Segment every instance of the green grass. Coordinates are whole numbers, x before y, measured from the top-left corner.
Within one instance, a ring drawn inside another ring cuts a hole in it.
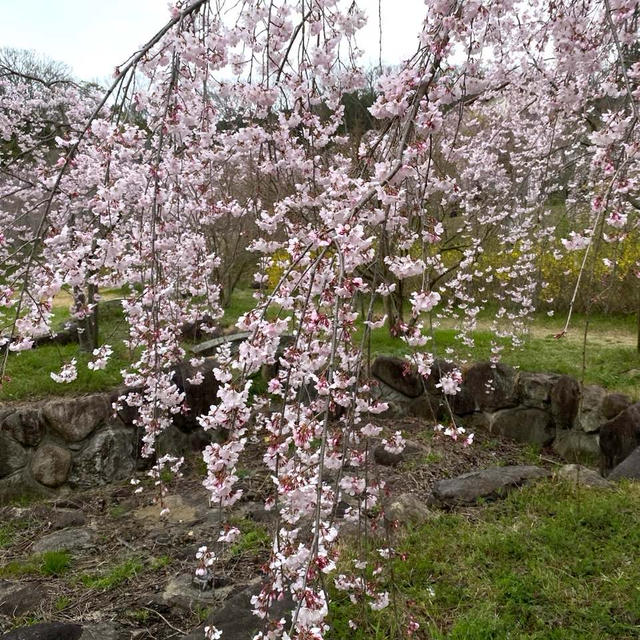
[[[54,576],[58,576],[63,574],[69,570],[72,558],[70,553],[66,551],[50,551],[32,557],[25,560],[17,560],[9,562],[0,567],[0,578],[7,578],[31,575]]]
[[[640,542],[640,485],[626,483],[614,490],[578,489],[566,482],[545,481],[513,493],[504,501],[474,509],[469,517],[459,513],[441,513],[423,526],[400,535],[393,545],[407,560],[396,558],[386,568],[386,577],[392,568],[397,588],[398,612],[410,611],[421,626],[419,637],[437,640],[584,640],[640,638],[640,564],[637,559]],[[392,606],[378,613],[351,603],[342,592],[332,594],[335,604],[330,622],[332,639],[377,640],[396,637],[397,628]],[[348,626],[348,619],[358,620],[360,629],[354,633]],[[385,587],[392,588],[389,577]]]
[[[616,317],[595,317],[590,323],[590,338],[587,342],[584,382],[627,393],[634,397],[639,397],[640,379],[640,355],[628,338],[633,335],[628,315]],[[505,349],[502,361],[526,371],[567,374],[581,380],[583,372],[583,351],[580,327],[581,318],[577,319],[576,326],[567,337],[559,339],[553,338],[562,328],[551,323],[545,314],[538,314],[533,324],[534,335],[527,338],[523,347],[516,349]],[[473,333],[475,345],[470,349],[462,347],[456,339],[456,329],[443,328],[434,330],[435,352],[438,356],[461,361],[475,362],[489,359],[491,352],[492,332],[480,330]],[[402,341],[391,336],[385,327],[371,332],[371,354],[405,355],[409,350]],[[622,333],[625,340],[617,339]]]
[[[113,345],[114,353],[104,370],[92,371],[88,369],[87,364],[93,357],[89,354],[81,352],[77,344],[59,345],[45,344],[27,351],[10,354],[7,365],[6,375],[8,379],[0,387],[0,401],[11,401],[51,395],[75,394],[93,392],[112,388],[122,383],[121,371],[129,361],[129,352],[121,342],[126,336],[126,327],[121,309],[112,305],[101,311],[99,322],[99,339],[101,344],[106,343]],[[69,363],[73,357],[77,360],[77,379],[68,384],[57,383],[50,376],[51,372],[57,373],[65,363]],[[54,326],[59,328],[68,317],[68,311],[56,307],[54,314]]]
[[[264,527],[248,519],[232,520],[232,523],[240,529],[241,533],[240,537],[229,547],[229,554],[235,558],[247,555],[254,555],[260,551],[268,547],[272,541],[272,537]]]
[[[0,549],[11,546],[16,540],[17,535],[20,530],[28,528],[29,524],[27,520],[14,520],[0,524]]]
[[[6,372],[10,379],[0,387],[0,401],[18,400],[53,395],[86,393],[110,389],[122,383],[121,370],[127,366],[131,356],[121,341],[127,335],[120,308],[111,306],[100,316],[100,341],[114,346],[114,354],[105,370],[93,372],[87,368],[88,355],[80,352],[77,345],[44,345],[33,350],[10,355]],[[595,314],[589,318],[589,333],[584,381],[637,396],[640,385],[640,356],[635,348],[636,319],[634,315]],[[582,379],[582,332],[586,321],[583,315],[575,314],[566,338],[558,339],[552,337],[562,329],[565,317],[559,313],[552,317],[542,312],[535,315],[530,334],[522,348],[514,350],[506,347],[502,361],[528,371],[564,373]],[[475,343],[472,348],[462,348],[450,321],[434,331],[434,343],[424,347],[439,356],[470,362],[489,359],[493,334],[487,329],[495,311],[489,308],[479,314],[479,330],[472,333]],[[371,354],[405,355],[408,347],[400,340],[391,336],[387,327],[371,332]],[[253,290],[238,289],[220,322],[223,327],[231,327],[240,315],[254,307]],[[78,362],[78,378],[70,384],[58,384],[51,379],[50,371],[56,372],[74,356]],[[56,320],[61,324],[69,313],[57,307]],[[253,393],[263,392],[264,382],[257,376]],[[362,324],[358,323],[356,341],[362,334]],[[273,308],[268,315],[275,318],[279,310]]]
[[[90,589],[98,591],[105,591],[110,590],[128,581],[136,576],[143,568],[143,564],[138,558],[132,558],[115,565],[105,572],[90,574],[85,574],[80,577],[81,582]]]
[[[53,576],[61,575],[69,569],[71,565],[71,554],[66,551],[50,551],[52,552],[47,552],[42,555],[41,571],[42,575]]]
[[[168,555],[164,555],[159,557],[154,557],[150,559],[149,564],[151,570],[157,570],[165,568],[171,564],[171,559]]]

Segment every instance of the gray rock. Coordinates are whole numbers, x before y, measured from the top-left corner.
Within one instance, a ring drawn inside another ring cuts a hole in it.
[[[515,382],[516,378],[515,370],[511,367],[502,363],[480,362],[470,367],[463,375],[463,390],[473,398],[475,411],[502,409],[515,406],[517,402]]]
[[[94,394],[89,396],[66,398],[61,398],[49,401],[43,406],[43,415],[52,429],[68,442],[74,442],[82,440],[95,430],[97,426],[108,420],[111,414],[108,394]]]
[[[68,483],[76,487],[87,488],[129,478],[134,470],[136,463],[136,433],[134,429],[124,427],[106,426],[96,432],[83,450],[74,459]]]
[[[392,417],[403,418],[408,416],[419,417],[425,417],[429,420],[437,420],[440,410],[441,399],[424,394],[415,398],[411,398],[397,391],[381,381],[377,381],[377,385],[373,389],[374,396],[377,400],[388,403],[389,407],[384,414],[385,417]]]
[[[605,418],[609,420],[614,418],[632,404],[632,401],[630,397],[621,393],[610,393],[605,396],[602,405],[602,412]]]
[[[476,408],[476,403],[471,393],[463,384],[459,392],[455,395],[445,397],[438,385],[441,378],[456,369],[460,370],[460,366],[456,363],[437,358],[431,367],[431,373],[424,381],[428,405],[422,415],[431,420],[449,418],[449,405],[456,416],[463,416],[473,413]]]
[[[547,470],[534,466],[505,466],[503,467],[494,467],[461,475],[455,478],[440,480],[434,485],[433,496],[438,503],[452,506],[457,505],[472,504],[480,499],[492,499],[503,497],[509,491],[526,483],[531,480],[547,477],[551,474]]]
[[[593,433],[599,431],[601,425],[607,421],[602,409],[603,402],[606,396],[606,392],[603,388],[593,385],[585,385],[582,390],[582,395],[578,417],[578,423],[581,429],[587,433]]]
[[[223,586],[213,589],[204,590],[196,585],[192,574],[182,574],[170,580],[166,586],[161,596],[163,603],[176,608],[189,612],[194,610],[196,606],[207,607],[218,604],[225,599],[233,588],[231,585]]]
[[[619,480],[624,478],[640,480],[640,447],[638,447],[618,465],[614,468],[608,476],[609,480]]]
[[[39,409],[21,408],[8,416],[4,421],[1,429],[11,434],[13,438],[25,446],[36,447],[40,442],[43,436],[44,430]]]
[[[78,640],[125,640],[123,634],[118,631],[116,627],[109,623],[97,623],[95,624],[84,625],[82,629],[82,634]]]
[[[375,447],[373,454],[374,460],[377,464],[385,466],[395,466],[401,462],[404,459],[403,452],[397,453],[392,453],[386,450],[382,444]]]
[[[436,387],[440,380],[441,376],[445,375],[451,372],[455,369],[460,369],[460,365],[454,362],[445,360],[440,358],[436,358],[431,367],[431,373],[425,380],[426,392],[435,396],[439,396],[442,395],[440,389]]]
[[[252,613],[251,597],[255,594],[260,592],[259,582],[255,581],[252,585],[229,598],[207,618],[206,625],[213,626],[222,631],[224,640],[246,640],[263,629],[266,623]],[[270,609],[270,617],[277,620],[281,618],[290,619],[290,613],[295,605],[290,597],[286,597],[282,600],[275,602]],[[184,640],[202,640],[203,631],[201,627],[188,635]]]
[[[83,511],[76,509],[55,509],[49,514],[48,519],[53,530],[58,530],[73,527],[84,526],[86,522],[86,517]]]
[[[519,400],[523,405],[542,409],[547,408],[550,402],[550,397],[551,389],[558,379],[559,375],[551,374],[524,372],[520,372],[517,377],[516,386],[516,392]]]
[[[31,471],[36,481],[48,487],[54,488],[63,484],[67,479],[71,465],[71,455],[70,451],[55,444],[48,443],[40,446],[37,450],[31,462]]]
[[[20,444],[14,440],[6,433],[0,432],[0,478],[8,476],[25,466],[27,462],[27,454]]]
[[[205,341],[191,347],[191,352],[197,356],[211,356],[215,355],[219,346],[226,343],[231,343],[232,352],[238,350],[240,343],[247,339],[251,334],[247,332],[243,332],[220,337]]]
[[[27,497],[39,498],[52,496],[54,491],[36,482],[28,471],[24,468],[22,472],[18,472],[10,476],[0,479],[0,505],[15,499]]]
[[[491,432],[518,441],[546,446],[554,440],[555,432],[549,412],[538,408],[518,407],[517,408],[501,410],[492,415],[490,427]]]
[[[406,493],[391,498],[385,507],[385,518],[391,522],[396,521],[402,524],[421,524],[433,518],[434,514],[428,507],[426,503],[414,494]]]
[[[423,394],[424,388],[422,378],[412,370],[411,364],[407,361],[396,357],[378,356],[374,361],[371,368],[371,372],[374,377],[383,382],[391,388],[409,398],[415,398]]]
[[[624,460],[636,447],[640,446],[640,402],[628,407],[611,420],[605,423],[600,429],[601,472],[605,475]]]
[[[588,434],[576,429],[558,432],[557,436],[553,443],[553,450],[566,460],[571,461],[584,461],[591,462],[598,459],[599,453],[599,436],[597,433],[593,434]]]
[[[205,431],[200,428],[189,433],[181,430],[174,423],[161,432],[156,440],[155,450],[158,457],[167,454],[178,456],[184,455],[193,452],[199,452],[203,450],[210,444],[215,441],[219,441],[221,433],[213,430]]]
[[[601,488],[610,488],[614,486],[611,482],[601,476],[598,472],[583,466],[575,464],[569,464],[561,467],[557,472],[557,477],[570,482],[575,485],[588,487]]]
[[[47,588],[41,583],[35,583],[15,582],[0,580],[0,614],[12,617],[16,617],[37,610],[47,597]]]
[[[217,393],[219,384],[213,373],[213,367],[214,363],[212,359],[208,359],[201,367],[194,367],[185,361],[175,366],[173,379],[179,390],[185,394],[185,405],[189,410],[185,413],[175,414],[172,419],[174,425],[183,432],[191,432],[197,429],[202,431],[196,417],[208,412],[211,405],[217,402]],[[200,384],[193,384],[189,382],[197,373],[201,373],[204,379]]]
[[[79,640],[82,635],[82,625],[71,623],[49,622],[47,623],[41,623],[16,629],[0,637],[0,640]]]
[[[580,384],[573,378],[563,374],[556,382],[553,386],[550,393],[551,409],[554,421],[558,428],[569,429],[574,426],[574,422],[577,416],[580,402]]]
[[[464,416],[460,416],[456,421],[469,432],[483,431],[490,432],[491,430],[491,422],[494,414],[487,412],[476,412]]]
[[[94,535],[88,528],[81,527],[58,530],[41,538],[33,545],[32,549],[33,553],[44,553],[50,551],[60,551],[64,550],[71,551],[89,548],[94,544]]]

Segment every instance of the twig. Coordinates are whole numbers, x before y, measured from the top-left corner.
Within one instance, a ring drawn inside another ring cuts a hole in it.
[[[183,635],[187,635],[188,633],[178,628],[168,621],[164,616],[154,609],[144,606],[143,605],[143,609],[155,614],[160,618],[171,628],[179,633]]]

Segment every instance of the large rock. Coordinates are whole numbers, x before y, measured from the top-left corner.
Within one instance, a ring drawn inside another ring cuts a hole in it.
[[[414,494],[409,493],[405,493],[397,496],[392,496],[387,503],[384,510],[386,520],[390,522],[397,522],[403,524],[421,524],[433,518],[435,513],[430,510],[426,503]]]
[[[127,633],[126,636],[119,632],[116,627],[109,623],[98,623],[94,624],[83,625],[82,634],[78,640],[125,640],[129,640],[131,634]]]
[[[491,422],[495,414],[487,412],[475,412],[467,415],[458,417],[456,422],[470,432],[475,432],[480,431],[491,432]]]
[[[568,464],[561,467],[557,472],[557,477],[567,481],[574,485],[597,488],[612,488],[614,485],[595,471],[583,466],[575,464]]]
[[[377,464],[385,466],[397,466],[404,458],[404,452],[394,453],[389,451],[381,444],[374,448],[373,454],[374,460]]]
[[[16,629],[4,635],[0,636],[0,640],[79,640],[82,635],[82,626],[74,623],[49,622],[47,623],[41,623]]]
[[[432,422],[437,422],[443,411],[442,399],[428,394],[423,394],[415,398],[411,398],[393,389],[383,382],[376,380],[377,384],[372,385],[372,392],[375,398],[380,401],[388,404],[388,408],[383,415],[387,418],[393,417],[398,418],[404,418],[408,416],[424,418]]]
[[[551,474],[546,470],[536,466],[506,466],[502,467],[494,467],[461,475],[455,478],[440,480],[434,485],[433,494],[435,500],[441,504],[452,506],[457,505],[472,504],[480,499],[492,499],[503,497],[510,490],[520,486],[531,480],[547,477]]]
[[[111,410],[108,394],[94,394],[88,396],[56,399],[47,402],[43,407],[43,415],[53,430],[68,442],[76,442],[84,439],[100,425],[108,420],[111,414]]]
[[[194,322],[188,322],[182,325],[181,330],[183,340],[191,340],[193,341],[200,340],[204,337],[211,339],[220,337],[220,329],[216,327],[217,321],[209,314],[205,314],[203,317]]]
[[[232,354],[238,352],[240,344],[252,335],[248,332],[241,332],[211,339],[200,343],[191,347],[191,352],[198,357],[206,357],[216,355],[218,349],[222,344],[229,343],[230,345]]]
[[[566,429],[573,428],[575,419],[577,418],[580,401],[580,384],[573,378],[563,374],[556,382],[553,386],[550,393],[551,409],[555,424],[559,428]]]
[[[0,432],[0,478],[8,476],[25,466],[27,462],[27,454],[20,444],[14,440],[6,433]]]
[[[635,479],[640,479],[640,447],[638,447],[618,465],[614,468],[608,476],[609,480],[619,480],[624,478]]]
[[[160,457],[166,454],[177,456],[185,455],[194,452],[200,452],[214,441],[219,441],[223,438],[220,433],[213,430],[206,431],[200,428],[191,432],[186,432],[178,428],[176,425],[172,424],[161,432],[156,439],[155,448],[156,456]]]
[[[65,529],[71,527],[79,527],[85,525],[86,519],[84,512],[79,509],[70,509],[65,508],[61,509],[54,509],[45,516],[49,523],[52,530],[56,530]]]
[[[502,409],[515,406],[517,402],[515,383],[516,377],[515,370],[511,367],[502,363],[480,362],[470,367],[463,376],[463,390],[473,398],[475,411]]]
[[[417,374],[412,370],[411,365],[408,361],[399,358],[384,356],[378,356],[374,361],[371,368],[371,372],[373,376],[393,389],[407,397],[411,398],[415,398],[423,394],[424,388],[422,377]]]
[[[436,396],[441,395],[440,389],[436,387],[440,380],[441,376],[449,374],[455,369],[460,370],[460,365],[454,362],[448,361],[440,358],[436,358],[431,367],[431,373],[425,380],[426,393]]]
[[[64,550],[71,551],[88,548],[94,545],[94,534],[88,529],[81,526],[76,528],[69,528],[56,531],[41,538],[35,542],[32,548],[33,553],[43,553],[51,551],[60,551]]]
[[[252,585],[234,595],[228,599],[207,618],[206,626],[214,626],[222,632],[222,637],[226,640],[245,640],[252,637],[258,632],[264,630],[264,622],[252,613],[253,606],[251,602],[252,596],[260,591],[259,581],[255,581]],[[274,619],[278,620],[282,618],[290,619],[290,614],[295,605],[290,597],[286,597],[282,600],[274,602],[270,610],[270,616]],[[203,631],[201,627],[188,635],[184,640],[202,640]]]
[[[21,408],[7,416],[4,421],[1,429],[11,434],[13,438],[25,446],[36,447],[40,442],[44,433],[44,429],[39,409]]]
[[[621,393],[611,393],[606,395],[602,403],[602,413],[607,420],[609,420],[614,418],[632,404],[632,401],[630,397]]]
[[[82,488],[86,488],[129,478],[134,470],[136,463],[136,431],[130,428],[123,427],[107,426],[96,432],[87,445],[74,459],[69,479],[70,484]]]
[[[550,444],[556,435],[549,412],[537,408],[518,407],[511,409],[505,409],[492,414],[490,428],[491,432],[521,442],[531,443],[543,446]]]
[[[41,583],[37,583],[15,582],[0,580],[0,615],[4,615],[12,617],[20,616],[38,609],[47,596],[47,588]]]
[[[207,413],[211,405],[217,402],[217,392],[219,385],[213,373],[214,359],[208,359],[201,367],[194,367],[184,361],[175,367],[174,381],[179,390],[185,393],[185,404],[187,412],[174,415],[173,420],[174,425],[183,431],[190,432],[201,428],[197,420],[197,416]],[[198,374],[203,376],[203,381],[197,385],[192,382]]]
[[[602,409],[603,403],[606,396],[606,392],[603,388],[593,385],[585,385],[582,390],[582,395],[578,417],[578,423],[580,428],[587,433],[593,433],[599,431],[600,427],[607,421]]]
[[[54,494],[54,490],[48,488],[36,482],[26,468],[5,478],[0,478],[0,505],[2,505],[16,499],[33,498],[43,498],[50,497]]]
[[[581,461],[594,462],[599,456],[599,435],[595,433],[588,434],[578,429],[559,431],[553,443],[553,448],[556,453],[566,460],[571,461]]]
[[[548,408],[550,401],[550,395],[552,387],[557,381],[559,376],[555,374],[524,372],[520,372],[517,377],[516,386],[516,392],[520,403],[528,407],[533,407],[543,409]]]
[[[640,445],[640,402],[630,406],[600,428],[601,470],[605,475],[624,460],[634,449]]]
[[[31,462],[31,469],[34,479],[45,486],[55,488],[63,484],[67,479],[71,465],[71,455],[70,451],[55,444],[47,443],[38,448]]]
[[[431,374],[425,379],[425,386],[430,405],[436,411],[430,411],[423,414],[429,419],[433,419],[431,414],[435,412],[438,418],[449,418],[449,407],[452,412],[459,416],[471,414],[476,410],[476,401],[463,383],[457,394],[444,396],[441,390],[438,386],[442,377],[446,376],[456,369],[460,370],[460,366],[456,363],[437,358],[431,366]]]
[[[219,604],[228,594],[233,587],[229,586],[220,587],[215,589],[209,588],[204,590],[194,583],[194,577],[192,572],[187,574],[182,574],[170,579],[161,595],[162,602],[170,606],[189,612],[193,611],[196,607],[205,608],[210,607],[215,604]]]

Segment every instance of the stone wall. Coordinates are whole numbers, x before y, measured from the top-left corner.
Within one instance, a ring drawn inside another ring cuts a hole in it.
[[[640,442],[640,403],[634,406],[630,397],[592,385],[582,385],[571,376],[519,371],[507,365],[480,362],[464,370],[460,393],[447,398],[456,421],[470,431],[482,430],[519,441],[552,447],[560,455],[570,461],[603,457],[603,471],[607,472],[628,455]],[[444,397],[436,385],[442,373],[449,372],[458,365],[444,361],[435,361],[430,378],[425,379],[412,372],[406,362],[398,358],[380,356],[372,364],[372,373],[379,383],[378,395],[390,405],[388,415],[409,415],[426,417],[434,421],[450,419]]]
[[[111,404],[117,397],[117,391],[77,397],[64,397],[0,408],[0,497],[27,492],[46,494],[64,486],[83,488],[125,478],[135,469],[137,453],[137,434],[134,426],[113,415]]]
[[[4,405],[0,405],[0,504],[11,497],[27,494],[50,495],[64,493],[70,490],[93,487],[129,478],[135,470],[149,465],[151,461],[140,458],[140,433],[134,424],[135,410],[128,409],[118,414],[114,413],[112,405],[125,389],[118,389],[107,392],[73,397],[58,397],[41,401]],[[195,415],[205,412],[216,399],[217,385],[211,371],[213,363],[208,359],[201,368],[205,376],[204,384],[195,386],[188,382],[196,370],[186,364],[178,367],[175,378],[180,389],[185,392],[187,404],[193,411],[175,417],[174,424],[161,435],[157,442],[157,452],[162,453],[179,453],[203,447],[210,439],[196,424]]]
[[[521,372],[503,364],[477,363],[464,371],[461,392],[447,398],[457,421],[471,431],[483,430],[518,441],[553,447],[558,454],[570,461],[600,457],[604,474],[623,461],[640,443],[640,403],[632,404],[631,398],[591,385],[582,387],[575,379],[563,375]],[[59,397],[42,401],[0,406],[0,503],[13,496],[28,493],[48,495],[80,488],[87,488],[125,479],[150,462],[139,457],[140,434],[134,424],[135,412],[131,410],[115,415],[111,406],[123,389],[76,397]],[[412,373],[406,361],[389,357],[377,357],[372,367],[380,398],[390,403],[387,417],[407,415],[419,416],[432,423],[449,418],[444,398],[436,386],[441,372],[449,371],[456,365],[444,361],[434,363],[432,376],[425,379]],[[194,417],[205,412],[216,399],[217,385],[212,373],[213,360],[208,357],[200,369],[205,377],[204,383],[196,386],[189,383],[196,370],[186,365],[179,366],[174,380],[184,392],[191,412],[174,417],[174,424],[161,435],[157,443],[157,453],[177,453],[201,449],[210,441],[211,435],[200,430]]]

